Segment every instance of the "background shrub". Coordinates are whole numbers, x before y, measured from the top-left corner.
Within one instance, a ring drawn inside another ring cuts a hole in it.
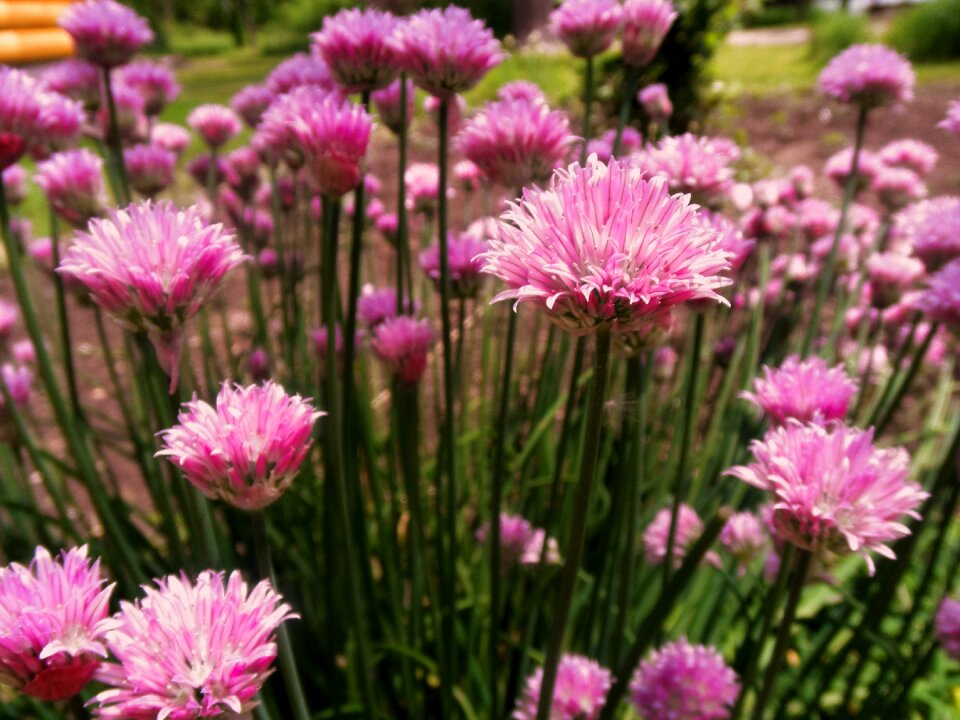
[[[810,57],[820,64],[824,64],[832,57],[854,44],[868,42],[871,38],[868,22],[866,16],[838,12],[834,13],[824,13],[816,15],[811,27]]]
[[[886,40],[897,49],[909,56],[912,61],[931,61],[955,59],[960,58],[960,0],[933,0],[903,12],[895,18]]]

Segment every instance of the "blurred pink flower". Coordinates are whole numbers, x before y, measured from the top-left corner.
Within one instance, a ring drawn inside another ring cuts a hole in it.
[[[405,112],[401,105],[401,82],[398,78],[385,87],[372,93],[371,98],[376,109],[378,118],[381,123],[395,134],[399,134],[403,129],[409,126],[414,116],[415,108],[415,85],[411,80],[407,79],[406,98],[407,105]]]
[[[4,344],[9,340],[20,317],[19,306],[8,302],[0,298],[0,345]]]
[[[941,602],[935,617],[935,632],[937,639],[944,651],[949,656],[955,660],[960,660],[960,601],[946,596]]]
[[[40,76],[40,83],[43,88],[50,91],[59,93],[82,104],[87,110],[94,111],[99,107],[101,100],[101,77],[98,68],[94,65],[86,61],[73,58],[69,58],[45,67]]]
[[[138,91],[143,97],[145,102],[144,113],[149,117],[158,116],[167,105],[178,97],[181,89],[173,73],[166,64],[143,60],[123,66],[118,72],[117,77],[118,81]]]
[[[376,356],[390,368],[401,382],[414,385],[420,380],[426,370],[428,355],[434,344],[436,337],[428,319],[416,319],[408,315],[400,315],[381,322],[372,331],[371,346]]]
[[[672,515],[671,507],[660,509],[643,532],[643,540],[644,552],[647,563],[651,565],[659,565],[665,562]],[[704,528],[703,523],[693,508],[682,502],[678,511],[673,552],[673,565],[679,567],[688,547],[699,538]]]
[[[169,123],[156,123],[151,130],[150,139],[151,143],[170,151],[180,156],[189,145],[191,138],[188,130],[180,125]]]
[[[488,243],[468,233],[457,235],[452,233],[448,240],[448,264],[451,290],[454,297],[461,298],[473,298],[477,293],[483,278],[481,272],[483,263],[479,256],[489,248]],[[421,268],[426,276],[432,280],[435,286],[439,287],[440,279],[440,266],[439,245],[435,244],[421,251],[419,258]]]
[[[242,128],[241,120],[229,107],[215,104],[204,104],[193,109],[187,117],[187,125],[197,133],[208,147],[216,149],[222,146],[239,133]]]
[[[852,46],[835,56],[821,72],[818,81],[820,90],[830,97],[840,102],[860,105],[867,108],[908,102],[913,99],[915,77],[909,61],[888,47],[877,44],[859,44]]]
[[[371,8],[362,10],[353,8],[341,10],[324,18],[321,31],[311,35],[313,52],[323,57],[333,78],[350,93],[368,92],[384,88],[398,76],[401,51],[393,39],[393,33],[402,21],[392,14]]]
[[[682,135],[665,137],[658,144],[645,148],[633,161],[650,175],[661,176],[668,180],[672,192],[690,193],[695,201],[707,205],[718,202],[733,185],[733,169],[730,165],[739,158],[739,150],[730,146],[726,139],[705,137],[687,133]]]
[[[879,309],[883,309],[899,302],[903,294],[918,282],[925,274],[924,264],[917,259],[897,252],[873,253],[867,260],[866,265],[868,280],[870,288],[870,299],[873,306]]]
[[[822,358],[812,357],[802,360],[797,355],[791,355],[776,370],[764,365],[762,377],[755,377],[753,385],[754,392],[742,392],[741,396],[757,406],[773,425],[783,425],[792,419],[805,423],[817,420],[840,420],[845,417],[851,401],[857,390],[857,382],[847,375],[843,365],[829,366]]]
[[[37,185],[42,189],[50,204],[59,216],[74,226],[82,227],[93,218],[99,216],[105,211],[106,203],[103,176],[103,162],[98,155],[85,148],[62,152],[39,164],[34,179]]]
[[[673,113],[673,106],[668,94],[666,85],[662,83],[655,83],[642,88],[638,93],[637,98],[647,116],[654,122],[662,123],[667,121]]]
[[[99,561],[90,561],[87,556],[87,547],[64,550],[56,561],[45,548],[37,547],[29,567],[14,563],[0,569],[0,683],[13,687],[27,695],[51,702],[66,700],[78,694],[89,682],[107,654],[103,634],[112,626],[108,617],[109,599],[114,586],[104,587],[105,579],[100,575]]]
[[[78,55],[96,65],[107,68],[112,68],[127,63],[137,51],[153,40],[154,36],[146,20],[130,8],[114,0],[87,0],[72,4],[59,16],[58,24],[73,37]]]
[[[879,151],[878,157],[885,165],[893,167],[903,167],[913,171],[922,177],[932,171],[936,165],[939,158],[937,151],[930,144],[914,139],[905,139],[888,143]]]
[[[26,198],[28,193],[27,180],[27,175],[22,165],[14,164],[2,171],[2,179],[5,201],[10,205],[15,205],[20,203]]]
[[[746,566],[750,564],[766,550],[769,545],[769,540],[760,518],[749,512],[738,512],[731,516],[725,525],[718,538],[720,543],[741,566]]]
[[[116,111],[117,129],[122,142],[128,142],[146,139],[148,127],[147,119],[144,112],[145,104],[143,96],[136,90],[120,82],[114,82],[113,87],[113,95]],[[108,105],[103,104],[96,113],[95,120],[96,128],[101,138],[107,138],[110,131],[110,118]]]
[[[960,258],[951,261],[930,277],[927,289],[921,293],[916,302],[917,309],[923,311],[931,320],[942,323],[955,333],[960,332]]]
[[[520,101],[532,104],[547,104],[547,98],[540,86],[533,82],[525,80],[513,80],[499,87],[497,91],[497,100],[503,102]]]
[[[853,148],[847,147],[837,152],[828,159],[824,166],[824,174],[828,177],[842,189],[845,187],[852,170],[853,154]],[[859,154],[857,166],[857,189],[861,190],[869,187],[875,177],[883,166],[877,155],[867,149],[862,149]]]
[[[550,15],[550,29],[567,47],[574,56],[584,58],[592,57],[601,53],[608,49],[614,41],[621,22],[622,8],[617,0],[565,0]]]
[[[15,406],[22,409],[28,405],[33,384],[34,374],[30,367],[22,364],[4,363],[0,368],[0,377],[6,387],[12,401]],[[0,411],[4,409],[5,402],[4,398],[0,395]]]
[[[652,61],[671,27],[678,16],[670,0],[625,0],[622,12],[622,21],[623,33],[622,37],[623,59],[626,64],[641,68],[647,66]]]
[[[76,122],[84,114],[80,105],[55,93],[44,90],[38,82],[24,72],[3,66],[0,69],[0,171],[5,170],[19,160],[29,151],[43,150],[48,142],[54,140],[63,141],[64,130],[77,131]],[[70,126],[64,128],[64,121]]]
[[[893,212],[900,209],[910,203],[926,196],[927,190],[925,185],[915,171],[906,168],[885,166],[880,168],[871,183],[871,189],[877,196],[881,203],[888,212]]]
[[[949,103],[945,118],[937,124],[937,127],[956,134],[960,134],[960,99],[954,100]]]
[[[326,62],[320,56],[297,53],[276,66],[267,77],[266,85],[279,96],[300,87],[311,86],[330,91],[334,89],[335,85]]]
[[[901,211],[895,219],[895,232],[911,249],[913,254],[921,260],[930,271],[935,271],[951,260],[960,256],[960,196],[942,196],[915,203]]]
[[[152,198],[172,184],[177,157],[173,152],[158,145],[148,144],[140,144],[125,149],[123,155],[130,184],[133,189],[147,197]]]
[[[256,128],[266,110],[276,97],[276,92],[266,85],[251,84],[246,86],[235,94],[231,99],[230,104],[231,109],[251,128]]]
[[[439,170],[436,164],[430,163],[414,162],[409,165],[404,174],[404,180],[406,188],[406,205],[408,210],[427,215],[431,215],[436,212],[439,189]],[[448,198],[453,196],[453,190],[448,187]]]
[[[565,654],[559,660],[552,702],[549,714],[550,720],[597,720],[602,709],[613,680],[612,673],[594,660],[581,655]],[[512,720],[535,720],[543,676],[543,667],[538,667],[527,679],[522,693],[512,714]]]

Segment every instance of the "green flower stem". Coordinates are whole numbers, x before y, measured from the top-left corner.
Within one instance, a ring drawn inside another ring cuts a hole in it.
[[[408,236],[409,230],[406,203],[406,188],[404,177],[406,171],[408,147],[408,123],[407,112],[408,106],[406,73],[401,73],[400,107],[401,123],[398,138],[397,198],[396,273],[397,308],[400,313],[408,312],[404,305],[405,300],[411,304],[409,311],[412,313],[414,290],[409,269],[410,258]]]
[[[881,406],[875,420],[875,430],[877,435],[881,434],[886,428],[899,404],[916,375],[939,328],[939,323],[932,323],[924,339],[915,352],[907,369],[893,387],[889,401]],[[871,416],[871,422],[875,418]]]
[[[864,139],[868,110],[865,105],[860,105],[855,134],[855,143],[850,172],[845,188],[840,215],[831,246],[825,261],[823,271],[821,272],[813,309],[802,345],[801,356],[809,355],[816,338],[824,305],[834,280],[837,253],[842,235],[845,231],[849,209],[856,195],[857,187],[857,175],[859,168],[859,161]]]
[[[490,498],[490,531],[489,535],[490,561],[490,592],[489,687],[492,708],[497,709],[499,692],[498,680],[501,662],[498,651],[500,626],[501,582],[501,532],[500,517],[506,460],[506,448],[508,432],[508,423],[517,319],[516,310],[509,308],[507,335],[504,346],[504,355],[498,412],[495,430],[496,442],[494,453],[493,477]]]
[[[60,273],[53,273],[56,306],[60,335],[61,355],[71,406],[78,419],[85,422],[85,418],[79,395],[68,314],[63,279]],[[60,238],[58,218],[52,206],[49,207],[52,259],[55,268],[60,266]],[[122,396],[118,401],[123,402]]]
[[[771,657],[767,666],[762,686],[753,709],[752,720],[763,720],[766,707],[770,700],[789,645],[790,634],[804,586],[807,580],[813,556],[810,551],[798,548],[795,557],[795,565],[792,583],[779,627]]]
[[[340,519],[340,532],[344,558],[343,569],[347,586],[349,612],[355,632],[355,644],[357,667],[357,678],[366,717],[372,717],[374,707],[366,629],[360,589],[356,572],[359,562],[368,562],[367,558],[358,559],[356,549],[353,544],[345,475],[342,427],[342,417],[336,346],[336,334],[338,306],[337,261],[340,200],[324,196],[322,200],[322,215],[324,230],[321,242],[322,262],[321,305],[322,315],[327,332],[326,367],[323,376],[323,395],[329,417],[325,430],[327,464],[332,476],[325,479],[332,484],[337,508],[331,515]]]
[[[689,583],[707,552],[713,544],[733,512],[730,508],[721,507],[706,525],[702,534],[690,548],[677,572],[672,575],[668,586],[658,597],[656,602],[642,622],[635,635],[636,639],[624,659],[616,668],[615,681],[607,696],[598,720],[613,720],[620,703],[625,696],[634,671],[668,615],[673,608],[676,600]]]
[[[584,109],[582,139],[582,145],[580,155],[580,164],[584,164],[587,157],[587,147],[591,137],[591,118],[595,89],[594,71],[595,61],[594,56],[590,56],[586,58],[585,66],[584,93],[583,99]]]
[[[107,136],[107,143],[112,161],[114,172],[119,184],[118,193],[118,204],[125,206],[129,204],[132,198],[123,155],[122,142],[119,130],[116,105],[111,82],[111,68],[102,68],[104,88],[107,103],[109,119],[109,126]]]
[[[625,129],[629,121],[637,84],[639,77],[639,69],[633,66],[625,66],[624,72],[623,96],[621,102],[612,153],[614,157],[618,156],[621,149],[622,137]]]
[[[674,480],[674,490],[670,524],[667,539],[666,552],[663,564],[663,588],[668,585],[673,563],[676,541],[676,534],[680,508],[684,500],[689,482],[688,462],[692,451],[692,443],[697,417],[696,393],[698,382],[698,374],[705,330],[705,313],[699,312],[695,314],[693,331],[692,348],[689,361],[683,405],[683,418],[679,446],[679,452]]]
[[[10,225],[10,217],[4,190],[0,182],[0,225],[8,266],[23,320],[36,353],[36,366],[58,424],[63,432],[68,447],[78,466],[80,477],[86,488],[109,541],[104,544],[107,557],[115,573],[125,575],[133,588],[145,581],[146,577],[134,544],[129,542],[102,483],[89,447],[78,424],[62,394],[31,297],[23,265],[23,255],[14,240]]]
[[[285,624],[281,624],[277,631],[278,660],[292,710],[294,720],[310,720],[311,716],[308,708],[298,672],[289,637]],[[258,570],[261,580],[268,580],[275,590],[279,591],[269,545],[267,520],[264,511],[251,512],[256,560]]]
[[[593,378],[586,425],[586,433],[578,480],[573,499],[573,517],[552,621],[537,710],[537,720],[547,720],[550,716],[558,665],[563,648],[569,614],[585,541],[587,518],[596,474],[607,382],[611,343],[611,330],[605,323],[597,329],[595,337],[596,351]]]

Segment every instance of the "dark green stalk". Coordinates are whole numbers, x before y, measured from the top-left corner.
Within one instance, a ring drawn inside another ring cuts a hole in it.
[[[561,572],[560,581],[545,661],[536,720],[546,720],[550,715],[558,665],[563,648],[568,619],[585,540],[587,517],[596,473],[607,381],[611,341],[610,328],[604,324],[596,330],[596,351],[591,393],[586,424],[586,433],[578,480],[574,496],[573,515],[564,564]]]
[[[113,160],[112,164],[119,182],[119,204],[125,206],[131,202],[131,194],[123,154],[122,143],[119,130],[116,106],[111,83],[111,69],[104,66],[102,70],[105,94],[107,102],[109,121],[109,126],[107,136],[107,143]]]
[[[836,260],[840,239],[845,231],[849,208],[855,197],[857,189],[857,175],[859,168],[859,161],[864,139],[868,109],[866,105],[860,105],[855,134],[855,143],[850,172],[846,185],[839,219],[830,249],[821,274],[814,305],[802,346],[801,355],[805,356],[809,354],[818,331],[821,316],[826,299],[834,280]]]
[[[347,604],[356,635],[357,676],[366,717],[371,717],[374,707],[362,596],[355,570],[360,562],[369,562],[368,558],[357,559],[352,536],[344,464],[341,405],[339,394],[338,367],[335,339],[336,335],[338,304],[337,273],[338,236],[340,200],[324,196],[322,200],[322,216],[324,223],[324,231],[321,243],[323,279],[321,283],[322,315],[327,332],[326,366],[323,378],[323,394],[329,418],[325,430],[326,451],[328,466],[333,477],[327,478],[336,491],[337,511],[332,514],[340,517],[344,571],[349,599]]]
[[[401,124],[398,136],[397,203],[396,291],[398,312],[407,313],[404,302],[408,300],[411,304],[411,313],[414,294],[414,289],[411,283],[405,288],[408,276],[405,272],[405,266],[409,263],[408,228],[406,201],[406,187],[403,179],[405,174],[407,162],[408,128],[407,110],[408,106],[406,73],[401,73],[400,79],[401,87],[400,95],[401,115]]]
[[[582,146],[580,156],[580,163],[583,165],[587,157],[587,148],[591,135],[591,117],[594,95],[594,68],[595,60],[593,56],[586,57],[585,68],[584,91],[584,110],[582,140]]]
[[[695,314],[692,345],[688,369],[683,407],[683,414],[676,473],[674,479],[674,492],[670,523],[663,566],[663,587],[667,586],[672,569],[676,540],[676,533],[680,507],[684,500],[689,479],[688,474],[688,463],[691,452],[692,439],[697,418],[696,394],[700,356],[702,349],[705,325],[705,313],[699,312]]]
[[[752,716],[753,720],[763,720],[765,709],[772,696],[775,684],[784,660],[790,639],[790,633],[799,603],[809,572],[813,556],[810,551],[803,549],[798,549],[796,555],[796,564],[792,583],[784,611],[781,619],[772,654],[764,676],[763,684],[754,707]]]
[[[620,704],[626,693],[631,679],[637,666],[672,608],[676,600],[692,578],[704,557],[732,514],[732,510],[724,507],[719,509],[706,525],[702,534],[690,548],[677,572],[672,575],[669,584],[659,596],[655,604],[644,619],[635,635],[636,639],[624,659],[616,668],[615,681],[608,694],[598,720],[613,720]]]
[[[60,273],[53,273],[58,322],[60,331],[61,357],[63,364],[71,405],[75,414],[80,420],[84,421],[84,413],[80,400],[76,375],[76,370],[73,355],[69,318],[67,309],[63,279]],[[60,238],[58,217],[51,205],[49,209],[52,257],[54,267],[60,267]],[[121,403],[123,398],[117,398]]]
[[[616,157],[620,152],[623,133],[630,119],[630,113],[633,103],[636,86],[639,76],[639,69],[632,66],[626,66],[624,70],[624,76],[623,95],[619,112],[615,138],[613,145],[612,155]]]
[[[495,430],[497,441],[495,448],[491,495],[490,518],[490,594],[489,687],[492,708],[498,708],[498,680],[500,665],[498,650],[500,606],[501,566],[501,534],[500,515],[502,500],[508,428],[508,419],[517,318],[517,314],[513,309],[509,309],[508,326],[504,349],[504,356],[500,394],[499,410]]]
[[[297,669],[296,663],[285,624],[281,624],[277,631],[277,646],[280,669],[285,683],[294,720],[310,720],[311,716],[309,712]],[[257,566],[261,580],[268,580],[275,590],[279,591],[270,551],[266,514],[262,511],[251,512],[254,543]]]
[[[917,373],[930,346],[939,328],[939,323],[933,323],[930,327],[927,334],[915,353],[902,379],[897,384],[893,390],[890,400],[879,409],[879,414],[876,418],[875,428],[877,436],[884,431]]]

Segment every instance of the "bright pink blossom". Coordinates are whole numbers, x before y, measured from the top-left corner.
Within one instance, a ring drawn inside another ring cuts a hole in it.
[[[383,321],[374,328],[371,340],[371,346],[376,356],[390,368],[402,383],[415,384],[420,380],[426,370],[428,355],[437,339],[428,319],[416,319],[407,315],[401,315]]]
[[[451,291],[456,298],[470,298],[476,295],[482,280],[482,261],[479,256],[488,249],[488,243],[468,233],[457,235],[451,234],[448,240],[448,265]],[[440,267],[439,245],[432,245],[420,252],[420,265],[425,275],[431,279],[438,288],[441,279]]]
[[[671,508],[662,508],[656,515],[643,532],[643,543],[646,562],[651,565],[661,565],[666,559],[672,513]],[[684,502],[679,508],[674,535],[674,544],[672,556],[674,565],[679,566],[687,550],[702,534],[704,526],[696,511]]]
[[[59,153],[38,165],[35,181],[45,194],[50,204],[59,216],[71,224],[78,227],[84,226],[89,220],[102,214],[106,206],[106,200],[103,177],[103,162],[98,155],[87,149],[79,149]]]
[[[813,357],[803,360],[796,355],[788,357],[777,369],[764,366],[763,377],[754,378],[754,392],[742,392],[741,396],[760,408],[771,423],[781,426],[791,419],[803,422],[809,422],[819,418],[823,420],[839,420],[845,417],[852,399],[857,389],[857,383],[847,375],[843,365],[830,366],[821,358]]]
[[[143,60],[132,63],[121,68],[118,72],[118,81],[138,91],[143,97],[145,102],[144,111],[147,116],[158,116],[167,105],[178,97],[181,89],[173,73],[166,64]]]
[[[613,680],[612,673],[594,660],[581,655],[565,654],[560,659],[557,669],[553,698],[549,714],[550,720],[597,720],[602,709]],[[544,669],[540,666],[527,678],[523,692],[512,715],[513,720],[536,720]]]
[[[177,157],[173,152],[157,145],[149,144],[141,144],[125,149],[123,155],[130,184],[133,189],[147,197],[154,197],[172,184]]]
[[[219,148],[239,133],[242,128],[241,120],[229,107],[215,104],[205,104],[197,107],[187,116],[187,125],[201,136],[206,145],[214,149]]]
[[[246,86],[235,94],[230,101],[230,106],[234,111],[249,127],[254,128],[258,125],[264,113],[276,97],[276,93],[266,85],[258,85],[254,84]]]
[[[936,150],[931,145],[915,139],[904,139],[888,143],[879,151],[878,157],[885,165],[893,167],[903,167],[913,171],[922,177],[932,171],[938,162],[939,156]]]
[[[624,0],[622,19],[623,27],[622,45],[624,62],[629,65],[643,68],[652,61],[671,27],[678,16],[670,0]]]
[[[311,35],[313,52],[323,57],[333,78],[349,92],[374,91],[388,86],[399,73],[400,50],[391,36],[401,21],[393,14],[373,9],[350,9],[342,10],[324,19],[321,31]]]
[[[940,128],[956,134],[960,134],[960,99],[951,101],[948,107],[946,117],[936,125]]]
[[[859,44],[852,46],[835,56],[821,72],[818,81],[820,90],[830,97],[841,102],[860,105],[867,108],[912,101],[915,79],[911,65],[905,58],[889,48],[878,44]]]
[[[612,44],[620,26],[622,10],[618,0],[565,0],[550,15],[550,29],[567,47],[573,56],[585,58],[592,57],[607,50]]]
[[[154,36],[146,20],[130,8],[114,0],[87,0],[70,5],[60,16],[58,22],[74,39],[79,56],[101,67],[110,68],[125,64],[141,48],[152,41]]]

